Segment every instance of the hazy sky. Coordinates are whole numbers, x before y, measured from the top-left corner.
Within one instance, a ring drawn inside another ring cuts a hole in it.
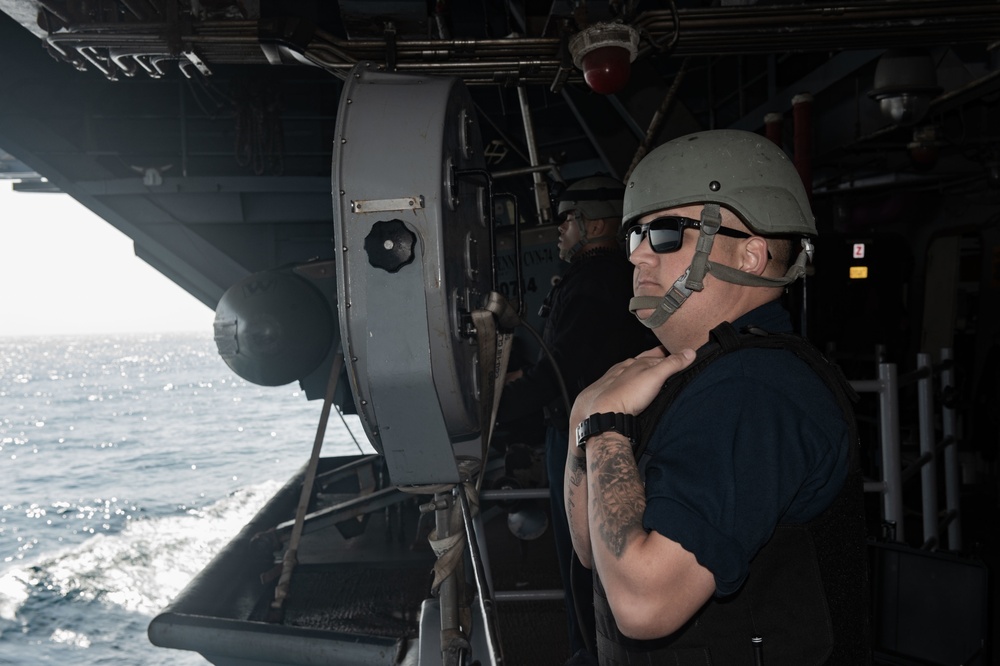
[[[211,334],[214,312],[134,255],[132,240],[67,195],[13,192],[11,181],[0,180],[0,336],[89,333],[201,331]]]

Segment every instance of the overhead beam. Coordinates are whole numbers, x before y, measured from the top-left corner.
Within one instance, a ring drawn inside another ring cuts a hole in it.
[[[729,128],[750,131],[756,131],[764,126],[764,118],[769,113],[786,113],[791,109],[793,96],[806,92],[815,95],[835,84],[879,57],[885,51],[881,49],[841,52],[806,76],[780,90],[765,103],[748,112],[745,116],[732,124]]]
[[[81,180],[74,184],[81,192],[94,196],[173,194],[196,194],[287,193],[322,193],[329,196],[331,189],[331,179],[326,177],[242,176],[232,177],[163,177],[160,185],[145,185],[142,177],[119,179]]]
[[[133,240],[136,246],[143,247],[150,263],[162,271],[164,267],[170,266],[169,275],[186,275],[186,285],[181,285],[207,306],[214,309],[226,288],[250,274],[249,270],[199,236],[179,221],[163,213],[156,215],[156,224],[140,224],[126,218],[116,209],[92,194],[83,190],[62,175],[56,166],[38,157],[17,139],[19,135],[15,123],[7,122],[0,133],[0,143],[22,162],[37,172],[46,174],[49,181],[61,191],[69,195]]]

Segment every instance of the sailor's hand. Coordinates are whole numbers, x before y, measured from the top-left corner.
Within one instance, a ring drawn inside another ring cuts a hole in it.
[[[608,370],[603,376],[580,393],[573,406],[573,424],[595,413],[618,412],[635,415],[641,413],[654,399],[667,379],[691,364],[695,357],[695,352],[690,349],[685,349],[676,354],[668,355],[662,347],[657,347],[619,363]]]

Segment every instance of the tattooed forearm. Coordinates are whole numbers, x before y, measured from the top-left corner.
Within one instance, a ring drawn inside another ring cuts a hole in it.
[[[568,453],[567,458],[563,494],[572,543],[581,563],[588,569],[592,567],[592,559],[587,498],[588,494],[585,457]]]
[[[567,472],[564,499],[569,510],[573,512],[577,507],[576,497],[583,491],[584,505],[586,498],[586,459],[582,456],[577,456],[570,454],[567,458]]]
[[[642,531],[642,515],[645,508],[645,496],[631,448],[622,438],[615,436],[606,437],[599,436],[588,447],[587,457],[593,483],[591,487],[592,529],[596,526],[600,538],[611,553],[617,558],[621,558],[630,536]]]

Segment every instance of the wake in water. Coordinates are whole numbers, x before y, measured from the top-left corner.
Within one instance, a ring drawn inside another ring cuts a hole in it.
[[[0,663],[79,663],[87,649],[102,643],[120,643],[124,633],[144,632],[150,618],[163,609],[235,534],[245,525],[282,484],[273,481],[242,489],[202,509],[191,509],[180,515],[132,521],[117,534],[98,534],[75,547],[27,565],[18,565],[0,574],[0,640],[5,647],[0,653]],[[120,663],[146,664],[153,663],[205,663],[198,655],[162,650],[162,662],[151,662],[145,644],[141,652],[119,645]],[[97,627],[92,619],[96,613],[110,613],[118,622],[101,621]],[[21,644],[21,648],[11,650],[13,644]]]
[[[307,461],[322,404],[306,400],[298,386],[260,387],[237,378],[219,358],[210,334],[196,335],[0,339],[0,594],[0,664],[34,665],[41,663],[138,666],[205,664],[200,655],[152,647],[146,635],[147,625],[252,517],[268,498]],[[328,427],[323,455],[339,455],[359,450],[349,427],[336,418]]]

